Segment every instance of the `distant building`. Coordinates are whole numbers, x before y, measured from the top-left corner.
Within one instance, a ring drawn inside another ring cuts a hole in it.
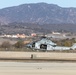
[[[56,32],[52,32],[52,34],[60,34],[62,33]]]
[[[59,34],[58,33],[54,34],[47,34],[46,37],[56,38],[61,39],[66,39],[67,38],[65,34],[64,33],[60,34],[62,33]]]
[[[24,34],[17,34],[17,37],[20,38],[25,38],[27,36]]]
[[[36,33],[32,33],[31,36],[34,37],[38,35]]]

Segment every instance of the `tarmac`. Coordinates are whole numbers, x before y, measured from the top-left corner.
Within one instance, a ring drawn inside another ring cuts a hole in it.
[[[17,52],[5,51],[1,51],[0,54],[0,75],[76,75],[76,53],[57,53],[53,52],[55,53],[45,52]],[[57,62],[58,61],[60,62]]]
[[[33,63],[29,62],[31,63],[16,62],[0,62],[0,75],[76,75],[76,63],[54,63],[56,62],[52,63]]]
[[[9,51],[0,51],[0,60],[13,60],[14,61],[18,60],[23,61],[66,61],[71,62],[69,61],[76,62],[76,53],[62,53],[48,52],[19,52],[15,51],[17,52]]]

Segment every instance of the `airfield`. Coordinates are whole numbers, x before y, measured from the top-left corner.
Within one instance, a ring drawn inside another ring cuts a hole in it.
[[[76,75],[76,63],[54,63],[56,62],[52,63],[51,62],[49,63],[31,63],[17,62],[0,62],[0,75]]]
[[[50,61],[66,61],[69,62],[67,61],[76,62],[76,53],[62,53],[64,52],[61,53],[57,52],[59,53],[55,52],[21,52],[15,51],[17,52],[9,51],[0,51],[0,61],[6,61],[4,60],[8,61],[6,60],[11,61],[36,61],[34,62],[41,61],[39,62],[44,61],[42,62],[47,61],[47,62]]]
[[[76,53],[64,53],[48,52],[17,52],[5,51],[1,51],[0,54],[0,75],[76,75]],[[35,57],[33,58],[31,58],[31,55],[35,55]]]

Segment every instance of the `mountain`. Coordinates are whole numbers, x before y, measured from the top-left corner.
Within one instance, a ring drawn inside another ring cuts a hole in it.
[[[38,33],[50,33],[52,31],[59,31],[72,32],[76,32],[76,8],[73,7],[69,8],[64,8],[59,6],[55,4],[39,3],[33,3],[31,4],[24,4],[17,6],[10,7],[6,8],[0,9],[0,34],[15,34],[20,33],[20,34],[24,33],[29,35],[30,34],[35,32]]]
[[[10,7],[2,9],[0,9],[0,23],[2,24],[6,24],[15,22],[30,23],[34,23],[38,24],[36,23],[41,24],[76,24],[76,8],[64,8],[54,4],[40,3],[33,3],[35,4],[31,3],[33,4],[24,4],[17,6]]]

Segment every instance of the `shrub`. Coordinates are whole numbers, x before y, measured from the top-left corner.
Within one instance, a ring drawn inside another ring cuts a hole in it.
[[[14,46],[17,48],[21,48],[24,47],[24,42],[22,41],[18,41],[17,44],[16,42]]]
[[[2,48],[10,48],[11,46],[10,42],[8,41],[4,41],[1,45]]]

